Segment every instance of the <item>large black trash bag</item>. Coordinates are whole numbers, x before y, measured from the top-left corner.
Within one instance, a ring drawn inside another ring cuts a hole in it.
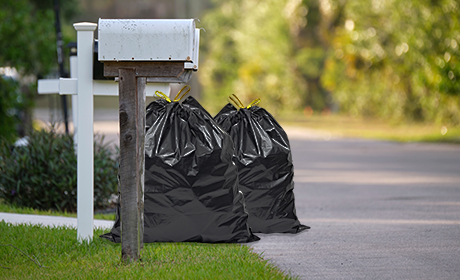
[[[215,117],[216,122],[231,135],[235,146],[239,176],[239,187],[245,197],[246,208],[249,214],[249,225],[254,232],[267,233],[297,233],[310,227],[300,224],[296,215],[293,190],[294,186],[293,177],[294,173],[290,146],[288,138],[284,130],[266,110],[257,106],[247,106],[250,108],[237,108],[229,102]]]
[[[193,97],[189,97],[181,103],[160,99],[148,104],[146,120],[145,158],[144,221],[144,242],[205,242],[209,243],[228,242],[249,242],[259,240],[257,236],[253,235],[247,223],[248,215],[245,209],[243,195],[238,189],[237,167],[232,161],[233,153],[233,144],[230,136],[221,129]],[[120,225],[118,211],[117,220],[111,232],[101,236],[120,243]]]

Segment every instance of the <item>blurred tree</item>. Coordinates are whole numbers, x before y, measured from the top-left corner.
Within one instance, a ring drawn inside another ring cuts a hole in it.
[[[20,79],[16,81],[7,81],[5,76],[0,76],[0,95],[2,99],[0,109],[0,135],[12,139],[16,136],[11,131],[11,125],[20,122],[27,122],[30,118],[30,109],[33,104],[33,99],[35,88],[36,77],[48,74],[51,68],[57,67],[56,44],[54,25],[53,1],[29,0],[3,0],[0,9],[0,67],[13,67],[18,71]],[[63,1],[63,14],[68,17],[75,13],[77,1]],[[16,113],[22,111],[23,118]]]
[[[333,8],[330,3],[326,1],[310,0],[303,0],[303,4],[300,9],[300,14],[304,16],[302,24],[303,28],[300,31],[297,37],[297,54],[296,59],[299,69],[303,76],[308,87],[308,91],[304,99],[304,106],[308,106],[315,110],[329,109],[334,106],[331,93],[322,85],[321,80],[327,55],[332,47],[331,42],[338,26],[343,22],[343,13],[346,2],[337,2]]]
[[[202,42],[204,42],[203,51],[207,56],[199,72],[200,78],[203,88],[204,98],[203,102],[214,113],[225,105],[229,94],[235,93],[246,103],[260,97],[264,107],[276,111],[283,108],[299,108],[302,103],[302,97],[306,89],[295,62],[295,47],[293,38],[296,34],[303,18],[298,15],[298,10],[301,4],[301,0],[269,0],[265,1],[249,0],[239,0],[231,1],[217,0],[217,8],[205,16],[202,22],[206,29]]]
[[[264,97],[264,106],[293,109],[309,105],[316,110],[338,106],[340,110],[354,115],[371,116],[400,121],[430,121],[440,123],[460,124],[460,85],[457,80],[460,74],[459,48],[460,36],[460,3],[456,0],[409,0],[405,1],[393,0],[286,0],[274,1],[236,0],[230,1],[216,0],[216,8],[203,19],[208,32],[203,36],[205,60],[199,73],[209,105],[223,102],[229,93],[241,94],[247,102],[256,97]]]
[[[331,44],[332,48],[328,53],[326,64],[322,78],[323,85],[334,94],[334,98],[340,105],[342,110],[349,112],[353,115],[374,116],[395,120],[424,121],[432,121],[442,123],[460,124],[460,86],[457,80],[460,74],[458,42],[460,41],[460,28],[459,24],[460,10],[459,2],[454,0],[431,1],[427,0],[386,1],[382,0],[356,0],[347,2],[344,9],[344,16],[334,34]],[[327,0],[331,7],[338,6],[339,1]]]

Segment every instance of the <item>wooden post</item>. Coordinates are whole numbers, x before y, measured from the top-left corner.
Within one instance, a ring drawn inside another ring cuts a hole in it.
[[[138,207],[140,224],[139,231],[140,245],[140,249],[143,249],[144,221],[144,185],[145,163],[145,138],[146,116],[145,108],[146,92],[146,77],[137,77],[137,102],[136,107],[137,115],[137,136],[138,142],[136,145],[137,157],[139,160],[136,167],[137,174],[140,174],[137,176],[138,186],[139,200]]]
[[[191,70],[184,70],[184,62],[156,62],[106,61],[104,65],[104,77],[119,77],[120,151],[119,186],[120,191],[122,258],[125,262],[137,261],[140,256],[140,252],[143,247],[143,242],[144,184],[145,153],[144,149],[145,135],[145,93],[147,78],[152,82],[168,83],[173,82],[187,82],[191,75]]]
[[[137,261],[140,257],[140,252],[143,245],[143,214],[144,156],[145,114],[145,93],[146,77],[141,77],[137,78],[135,68],[119,68],[119,103],[120,133],[120,161],[119,178],[121,201],[121,220],[122,242],[122,259],[126,262]]]

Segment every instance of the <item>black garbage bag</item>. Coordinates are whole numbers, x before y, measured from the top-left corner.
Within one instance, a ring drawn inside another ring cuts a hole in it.
[[[309,228],[299,222],[296,214],[294,197],[293,166],[291,151],[289,141],[285,132],[272,116],[263,108],[256,106],[243,107],[241,102],[234,105],[228,103],[215,117],[216,122],[227,132],[231,135],[235,146],[239,176],[239,187],[245,197],[246,208],[249,214],[249,225],[254,232],[267,233],[296,233]]]
[[[253,235],[247,223],[248,217],[244,204],[244,196],[238,189],[238,175],[236,166],[233,162],[233,144],[229,135],[222,130],[194,98],[189,97],[181,103],[160,99],[148,104],[146,118],[145,160],[144,215],[144,242],[204,242],[208,243],[229,242],[249,242],[259,240],[257,236]],[[100,236],[120,243],[120,231],[119,214],[111,232]]]

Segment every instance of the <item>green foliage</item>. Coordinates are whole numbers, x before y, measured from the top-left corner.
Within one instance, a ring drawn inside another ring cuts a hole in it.
[[[298,107],[302,104],[301,95],[305,92],[305,87],[296,68],[294,49],[292,37],[298,25],[295,17],[298,1],[285,0],[281,1],[275,0],[262,1],[250,0],[238,0],[234,1],[220,1],[220,5],[203,19],[203,23],[206,27],[206,31],[203,35],[204,51],[207,55],[203,66],[199,72],[205,96],[203,103],[213,112],[223,107],[227,102],[228,94],[236,93],[242,100],[246,104],[257,98],[262,98],[263,106],[275,111],[284,107]]]
[[[23,0],[3,0],[0,9],[0,51],[0,67],[10,66],[16,68],[21,75],[44,75],[48,73],[53,66],[57,67],[56,41],[55,30],[55,18],[53,8],[53,1]],[[63,11],[64,19],[74,15],[76,8],[76,0],[69,1],[60,1],[63,6]]]
[[[328,93],[322,86],[320,82],[321,75],[323,74],[324,69],[324,62],[326,58],[326,53],[324,49],[320,48],[304,48],[299,50],[296,60],[298,64],[298,68],[300,72],[303,76],[305,82],[308,88],[308,94],[305,95],[305,100],[303,104],[304,106],[308,106],[315,110],[322,110],[329,105],[327,99]]]
[[[95,230],[93,241],[81,244],[77,240],[77,230],[63,227],[55,228],[20,225],[16,226],[0,221],[0,245],[10,244],[16,247],[45,267],[41,268],[29,258],[16,249],[10,246],[0,246],[0,263],[2,271],[2,279],[292,279],[259,255],[253,252],[250,247],[239,244],[218,244],[178,243],[153,243],[145,244],[142,253],[142,261],[130,264],[123,264],[120,259],[121,246],[104,239],[96,237],[104,233],[102,229]]]
[[[460,28],[459,24],[460,8],[458,1],[449,0],[439,1],[410,1],[350,1],[344,6],[343,16],[331,42],[333,48],[329,52],[322,80],[324,85],[333,92],[335,100],[341,105],[341,109],[355,115],[372,116],[399,121],[403,120],[414,121],[430,121],[442,123],[460,124],[460,85],[457,81],[460,71],[458,43],[460,39]]]
[[[315,111],[335,107],[354,116],[370,116],[395,121],[426,121],[440,124],[460,125],[460,50],[460,3],[455,0],[430,1],[364,0],[347,1],[331,0],[229,1],[216,1],[216,8],[203,19],[207,32],[203,36],[205,60],[199,74],[204,87],[205,96],[204,101],[211,107],[221,108],[229,93],[240,95],[248,102],[257,97],[262,97],[262,106],[278,109],[291,110],[307,106],[312,107]]]
[[[0,50],[0,67],[8,66],[15,67],[22,74],[30,74],[47,73],[53,64],[56,64],[56,45],[54,33],[54,15],[52,10],[48,9],[37,9],[27,0],[7,0],[2,2],[0,13]]]
[[[25,75],[30,77],[22,81],[18,80],[13,81],[11,78],[4,76],[0,72],[0,93],[2,97],[0,103],[0,131],[1,135],[11,140],[18,134],[17,126],[22,124],[27,125],[31,121],[23,119],[28,113],[29,107],[33,104],[29,88],[34,76],[40,73],[45,75],[50,69],[52,64],[56,61],[55,56],[56,50],[54,41],[51,36],[54,29],[52,24],[53,20],[53,14],[51,10],[38,10],[34,9],[34,5],[30,5],[29,0],[7,0],[2,2],[0,9],[0,67],[13,67],[18,71],[20,75]]]
[[[22,134],[21,130],[30,125],[31,121],[31,110],[35,92],[36,78],[47,75],[53,68],[57,68],[57,61],[55,27],[55,18],[53,8],[53,1],[27,0],[2,0],[0,8],[0,67],[11,67],[17,69],[19,76],[15,82],[9,81],[0,73],[0,116],[0,134],[10,139],[14,138],[18,133]],[[64,19],[74,15],[76,10],[76,0],[61,1]]]
[[[17,107],[17,98],[19,95],[17,82],[12,79],[6,79],[0,76],[0,117],[0,134],[8,140],[11,141],[14,139],[14,135],[16,135],[15,125],[17,122],[17,117],[14,113],[13,108]]]
[[[34,103],[33,98],[30,98],[34,87],[32,86],[22,85],[16,80],[10,77],[0,75],[0,99],[0,135],[9,141],[13,141],[19,133],[20,137],[24,135],[24,129],[29,126],[31,121],[29,117]]]
[[[77,174],[77,160],[72,136],[59,134],[58,135],[53,128],[49,131],[43,130],[31,132],[28,138],[28,145],[14,148],[5,141],[0,142],[0,197],[7,203],[23,207],[28,207],[36,209],[65,211],[74,212],[76,208]],[[117,176],[118,166],[108,147],[103,145],[95,142],[94,174],[94,208],[105,208],[110,204],[109,199],[117,190]]]

